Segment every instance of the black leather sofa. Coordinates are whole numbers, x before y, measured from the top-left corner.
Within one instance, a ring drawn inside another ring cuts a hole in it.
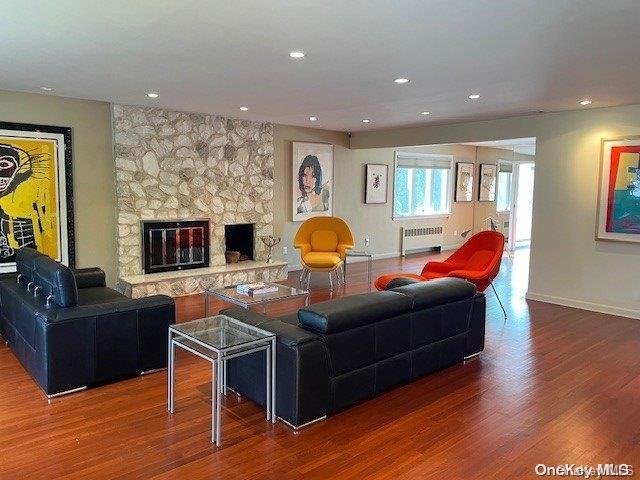
[[[145,372],[167,367],[167,337],[169,325],[174,323],[175,309],[173,300],[166,296],[156,296],[139,299],[131,299],[107,287],[104,272],[98,268],[72,270],[30,248],[21,248],[16,255],[17,273],[3,276],[0,280],[0,332],[17,357],[47,395],[51,396],[114,380],[138,375]]]
[[[388,291],[362,294],[323,302],[299,310],[297,314],[276,318],[238,308],[223,310],[225,314],[275,333],[277,337],[276,413],[295,429],[386,391],[462,361],[481,352],[484,347],[485,319],[485,297],[470,283],[462,279],[444,278],[426,282],[408,284]],[[229,360],[227,386],[264,406],[265,400],[265,361],[263,352]]]

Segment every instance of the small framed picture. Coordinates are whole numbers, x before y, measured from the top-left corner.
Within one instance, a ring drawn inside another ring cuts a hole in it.
[[[365,202],[367,204],[382,204],[387,203],[388,166],[384,164],[366,164]]]
[[[458,162],[456,165],[456,179],[455,202],[472,202],[473,198],[473,189],[474,163]]]
[[[478,200],[481,202],[495,202],[497,169],[497,165],[493,164],[480,164],[479,177],[479,187]]]

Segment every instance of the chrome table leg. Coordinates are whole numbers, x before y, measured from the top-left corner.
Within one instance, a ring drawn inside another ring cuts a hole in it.
[[[271,419],[272,423],[276,423],[276,358],[276,341],[275,336],[271,341],[270,356],[271,354],[271,372],[270,376],[271,384]]]
[[[271,373],[272,369],[271,364],[271,342],[265,351],[266,355],[266,367],[265,371],[266,375],[265,381],[266,393],[266,418],[268,422],[271,418],[272,411],[271,398]]]
[[[174,411],[174,390],[175,350],[175,346],[173,340],[173,334],[169,331],[168,340],[168,376],[167,395],[168,411],[172,414]]]

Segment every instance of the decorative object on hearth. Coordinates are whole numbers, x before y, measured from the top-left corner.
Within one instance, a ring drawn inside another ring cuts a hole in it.
[[[479,174],[479,185],[478,200],[481,202],[494,202],[495,200],[497,169],[497,165],[493,164],[481,164]]]
[[[388,165],[382,164],[366,164],[365,202],[367,204],[382,204],[387,203]]]
[[[72,179],[72,149],[71,128],[64,127],[0,122],[0,272],[15,271],[15,253],[19,248],[30,247],[70,267],[75,268],[74,228]]]
[[[303,221],[315,216],[332,216],[333,189],[333,144],[292,142],[292,159],[293,221]]]
[[[601,240],[640,243],[640,136],[627,136],[622,138],[602,139],[596,231],[596,240]]]
[[[273,247],[281,242],[281,238],[279,237],[275,237],[271,235],[267,235],[269,236],[264,236],[260,237],[262,241],[268,248],[268,254],[267,258],[266,263],[271,263],[273,262],[272,255]]]
[[[473,188],[474,164],[466,162],[458,162],[456,165],[456,179],[455,202],[472,202]]]
[[[239,262],[241,256],[240,252],[236,251],[225,251],[225,259],[227,264],[231,264],[238,263],[238,260]]]

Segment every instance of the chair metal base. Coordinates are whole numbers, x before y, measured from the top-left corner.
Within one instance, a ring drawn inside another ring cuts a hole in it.
[[[326,272],[328,273],[330,290],[333,292],[334,290],[334,285],[333,278],[332,274],[335,274],[337,286],[344,284],[344,272],[343,265],[341,264],[333,270]],[[300,277],[300,286],[304,289],[309,290],[310,284],[310,279],[312,270],[303,267]]]
[[[502,302],[492,282],[490,284],[497,299],[502,310],[504,315],[504,319],[507,320],[507,314]]]

